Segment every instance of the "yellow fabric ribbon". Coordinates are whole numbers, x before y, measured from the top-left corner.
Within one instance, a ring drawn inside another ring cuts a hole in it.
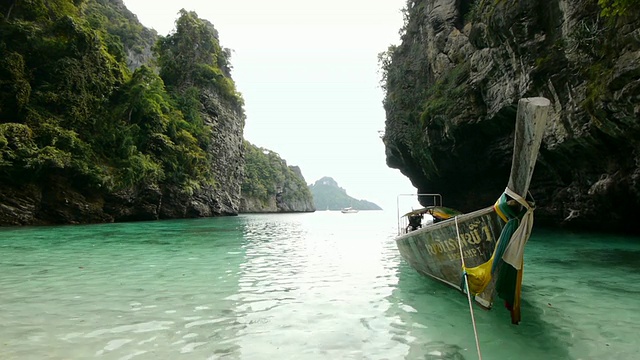
[[[494,249],[494,253],[490,259],[486,262],[475,267],[470,268],[464,267],[463,268],[467,275],[469,290],[473,295],[477,295],[482,293],[486,288],[490,282],[492,278],[491,271],[494,259],[495,251]]]
[[[526,212],[520,222],[518,227],[512,235],[510,239],[504,239],[509,242],[502,257],[505,262],[511,265],[518,270],[522,270],[524,247],[530,235],[533,224],[533,209],[526,201],[526,200],[508,188],[506,188],[505,193],[526,208]],[[488,261],[475,267],[468,268],[464,266],[463,270],[466,272],[470,290],[472,294],[477,295],[483,292],[491,281],[492,277],[491,270],[493,265],[495,254],[498,244],[495,245],[494,252]],[[494,207],[497,214],[506,222],[508,222],[508,218],[501,210],[499,206],[500,200],[499,198]]]

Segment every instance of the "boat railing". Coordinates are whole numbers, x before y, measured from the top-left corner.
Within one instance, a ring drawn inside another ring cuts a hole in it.
[[[442,195],[433,193],[419,193],[417,194],[399,194],[397,197],[397,207],[398,229],[398,235],[402,235],[408,232],[409,220],[407,216],[402,216],[407,213],[403,211],[401,215],[400,204],[401,198],[406,197],[411,197],[415,198],[420,201],[420,204],[425,207],[434,206],[443,206]]]

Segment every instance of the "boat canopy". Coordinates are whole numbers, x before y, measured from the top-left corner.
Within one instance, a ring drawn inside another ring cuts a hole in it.
[[[445,220],[453,217],[457,215],[461,215],[463,213],[454,209],[441,206],[430,206],[420,209],[414,210],[402,216],[404,217],[408,217],[412,216],[428,214],[440,220]]]

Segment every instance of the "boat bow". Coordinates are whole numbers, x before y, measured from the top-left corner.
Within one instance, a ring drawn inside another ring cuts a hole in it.
[[[547,98],[536,97],[521,99],[518,104],[511,171],[506,190],[494,205],[468,214],[456,215],[451,219],[424,226],[399,228],[399,235],[396,241],[400,252],[410,265],[419,272],[463,291],[465,279],[467,281],[476,301],[487,308],[491,307],[496,293],[505,300],[506,307],[511,310],[512,322],[517,324],[520,320],[520,292],[522,279],[524,247],[530,235],[533,223],[533,206],[526,198],[546,125],[550,103]],[[416,215],[416,210],[405,215]]]

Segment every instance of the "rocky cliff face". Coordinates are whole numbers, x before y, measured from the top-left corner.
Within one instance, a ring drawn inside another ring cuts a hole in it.
[[[94,26],[104,27],[107,32],[118,37],[122,44],[127,66],[132,72],[143,65],[148,65],[152,63],[154,56],[152,49],[158,39],[158,35],[156,31],[145,27],[141,25],[136,15],[129,11],[122,0],[87,0],[82,8],[84,16],[90,20]]]
[[[108,195],[104,207],[108,221],[130,221],[181,218],[206,217],[225,215],[237,215],[240,208],[240,188],[244,174],[243,141],[243,132],[245,116],[242,107],[226,100],[214,91],[206,90],[201,97],[204,110],[202,116],[205,122],[212,130],[212,144],[208,150],[211,169],[216,180],[216,186],[202,184],[193,192],[174,187],[152,187],[134,188]]]
[[[273,196],[268,196],[266,200],[253,196],[243,194],[240,203],[240,213],[279,213],[302,212],[314,212],[316,209],[313,202],[313,198],[306,185],[306,182],[299,167],[295,166],[288,166],[289,171],[282,175],[282,180],[277,183],[269,185],[274,189]]]
[[[241,108],[227,103],[214,92],[206,92],[202,99],[205,109],[204,120],[213,130],[212,146],[208,149],[212,168],[217,182],[215,186],[203,184],[196,190],[192,192],[177,187],[152,185],[127,188],[114,193],[88,190],[63,171],[47,174],[48,181],[41,184],[24,183],[4,184],[0,187],[0,225],[70,224],[150,220],[180,218],[206,217],[237,214],[240,207],[240,187],[242,180],[244,167],[243,150],[243,139],[244,113]]]
[[[74,51],[59,51],[50,57],[60,56],[60,64],[72,64],[82,58],[82,69],[90,69],[82,82],[64,81],[64,86],[52,82],[40,85],[45,75],[42,67],[31,69],[29,60],[20,62],[19,73],[34,74],[24,81],[32,91],[26,91],[23,108],[35,103],[23,120],[19,111],[9,112],[18,99],[14,96],[0,96],[0,125],[4,131],[0,136],[0,167],[3,171],[0,180],[0,225],[71,224],[147,220],[225,215],[234,215],[238,213],[244,164],[243,130],[245,118],[241,99],[230,97],[228,89],[232,81],[227,66],[222,69],[228,93],[215,86],[201,87],[195,100],[200,118],[211,135],[203,143],[202,161],[211,173],[206,179],[193,177],[184,182],[172,181],[133,181],[124,185],[112,186],[106,182],[91,181],[92,177],[73,168],[70,164],[81,163],[85,168],[90,167],[70,155],[55,166],[38,166],[26,153],[30,148],[15,140],[22,132],[35,152],[42,152],[33,141],[41,132],[40,123],[53,118],[43,105],[33,100],[42,88],[62,89],[73,88],[73,99],[81,102],[81,96],[100,100],[95,103],[110,105],[106,112],[115,114],[118,110],[117,97],[91,84],[97,82],[125,59],[119,59],[120,51],[115,51],[116,55],[106,53],[107,44],[118,47],[111,37],[128,35],[140,41],[138,33],[120,33],[126,28],[143,29],[142,34],[151,35],[143,39],[143,45],[156,38],[155,33],[143,28],[134,16],[125,9],[120,0],[98,0],[88,3],[95,8],[87,14],[75,10],[62,19],[71,25],[69,34],[60,35],[62,45],[89,38],[91,47],[68,46]],[[96,129],[101,109],[87,106],[85,116],[93,120],[87,127],[88,136],[79,136],[78,127],[72,127],[74,121],[80,123],[82,119],[59,117],[65,120],[60,127],[49,126],[71,137],[65,144],[81,143],[88,150],[91,136],[106,137]],[[87,29],[105,22],[84,21],[81,17],[103,13],[106,19],[121,19],[118,14],[132,22],[123,21],[106,30],[115,32],[103,39]],[[39,53],[29,48],[30,42],[24,42],[26,50],[21,47],[7,48],[4,41],[0,41],[0,49],[19,59],[30,59]],[[32,3],[16,3],[13,12],[16,23],[22,21],[18,16],[31,15]],[[116,173],[132,170],[124,166],[117,168],[121,163],[106,161],[90,165]],[[193,158],[183,156],[185,151],[175,151],[177,159],[173,164],[177,168],[189,166]],[[59,23],[46,18],[39,23],[25,23],[16,28],[34,29]],[[5,95],[18,82],[5,76],[1,79],[0,94]],[[48,154],[65,153],[54,146],[65,142],[53,136],[47,144]],[[168,123],[169,112],[167,104],[156,114]],[[157,133],[159,139],[177,148],[183,143],[172,143],[170,137]],[[108,88],[112,91],[124,81],[118,77]],[[56,33],[41,43],[53,43],[59,40]],[[192,134],[185,130],[180,133],[182,137],[192,138]],[[63,90],[49,90],[53,99]],[[107,152],[116,153],[119,149],[108,147]],[[113,122],[123,120],[114,115]],[[133,62],[129,58],[128,65],[134,67]],[[112,95],[114,103],[107,102]],[[10,37],[12,33],[4,32],[5,36]],[[148,153],[140,159],[149,158]]]
[[[546,224],[565,225],[591,229],[640,231],[633,217],[640,202],[640,11],[635,8],[628,15],[615,18],[602,18],[596,0],[512,1],[417,0],[408,2],[407,19],[401,44],[389,51],[383,66],[386,72],[386,129],[384,138],[389,166],[400,169],[422,193],[441,193],[449,206],[467,211],[492,204],[506,187],[511,159],[516,104],[520,97],[545,96],[553,102],[551,121],[546,131],[532,183],[531,192],[537,203],[536,222]]]

